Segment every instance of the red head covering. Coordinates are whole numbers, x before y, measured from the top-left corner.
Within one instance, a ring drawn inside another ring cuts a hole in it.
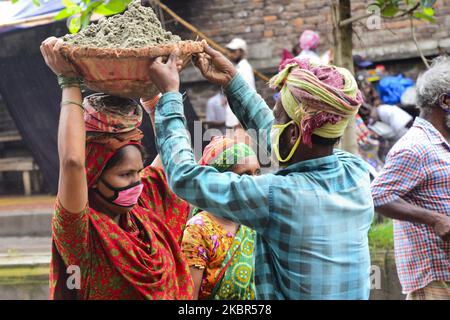
[[[84,115],[87,133],[86,150],[86,170],[88,185],[89,188],[96,182],[106,165],[113,155],[120,149],[128,145],[141,145],[142,133],[138,128],[142,121],[142,110],[138,103],[133,100],[101,94],[95,94],[85,98],[83,104],[85,111]]]
[[[100,138],[89,138],[88,136],[86,147],[86,170],[88,187],[90,187],[97,181],[106,165],[113,155],[120,149],[128,145],[141,145],[141,140],[143,136],[142,132],[138,129],[137,129],[125,134],[118,134],[113,136]]]
[[[140,126],[143,114],[142,109],[136,101],[130,99],[108,95],[100,93],[96,93],[85,98],[83,102],[83,106],[85,110],[84,119],[85,119],[86,131],[91,132],[118,133],[123,133],[131,131]]]

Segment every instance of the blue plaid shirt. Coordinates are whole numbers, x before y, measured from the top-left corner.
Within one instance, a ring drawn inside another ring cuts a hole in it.
[[[257,231],[255,280],[258,299],[369,299],[370,259],[367,236],[374,213],[368,170],[364,162],[353,155],[337,150],[333,155],[317,159],[297,163],[275,173],[258,176],[238,175],[231,172],[221,173],[209,166],[201,166],[196,163],[186,128],[181,93],[166,93],[160,99],[156,112],[157,147],[162,159],[170,186],[177,195],[199,208],[250,227]],[[245,83],[241,76],[237,75],[225,90],[231,107],[245,128],[269,130],[274,120],[272,112],[261,97]]]

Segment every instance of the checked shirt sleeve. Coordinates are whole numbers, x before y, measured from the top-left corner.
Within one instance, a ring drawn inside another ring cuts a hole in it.
[[[377,207],[397,200],[403,197],[424,181],[425,178],[422,166],[422,160],[419,154],[409,149],[398,149],[389,154],[384,168],[380,175],[372,182],[371,189],[375,207]]]
[[[237,73],[224,90],[228,100],[231,109],[249,135],[261,146],[261,142],[266,148],[269,155],[271,151],[270,138],[270,132],[274,119],[273,113],[264,100],[255,90],[251,88],[239,73]]]
[[[231,172],[220,173],[214,168],[207,166],[201,166],[196,163],[190,142],[189,133],[186,128],[186,122],[183,111],[182,97],[180,93],[169,92],[163,95],[157,105],[155,123],[157,136],[156,140],[158,152],[161,156],[170,188],[180,197],[193,205],[211,213],[251,227],[257,231],[262,232],[269,220],[269,193],[270,175],[255,177],[238,175]]]

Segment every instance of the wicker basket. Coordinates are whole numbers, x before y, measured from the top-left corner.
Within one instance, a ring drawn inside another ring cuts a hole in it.
[[[158,93],[157,89],[149,79],[148,71],[152,58],[160,56],[167,56],[177,48],[179,49],[180,57],[186,66],[193,53],[203,52],[204,48],[204,42],[188,41],[182,41],[174,44],[167,44],[136,49],[124,49],[92,48],[73,46],[65,43],[60,49],[62,53],[68,60],[72,62],[77,70],[83,76],[85,85],[90,89],[94,91],[130,98],[147,97],[151,97]]]

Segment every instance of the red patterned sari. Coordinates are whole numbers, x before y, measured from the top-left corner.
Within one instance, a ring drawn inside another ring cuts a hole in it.
[[[188,217],[189,207],[187,203],[179,199],[169,188],[162,170],[147,166],[143,173],[144,189],[137,205],[127,214],[121,217],[119,224],[114,223],[109,216],[88,207],[80,213],[69,213],[57,202],[52,224],[53,234],[53,242],[50,278],[50,299],[192,299],[194,289],[188,266],[181,252],[180,245],[182,234]],[[79,270],[80,289],[68,289],[76,286],[75,273],[68,274],[67,270]]]

